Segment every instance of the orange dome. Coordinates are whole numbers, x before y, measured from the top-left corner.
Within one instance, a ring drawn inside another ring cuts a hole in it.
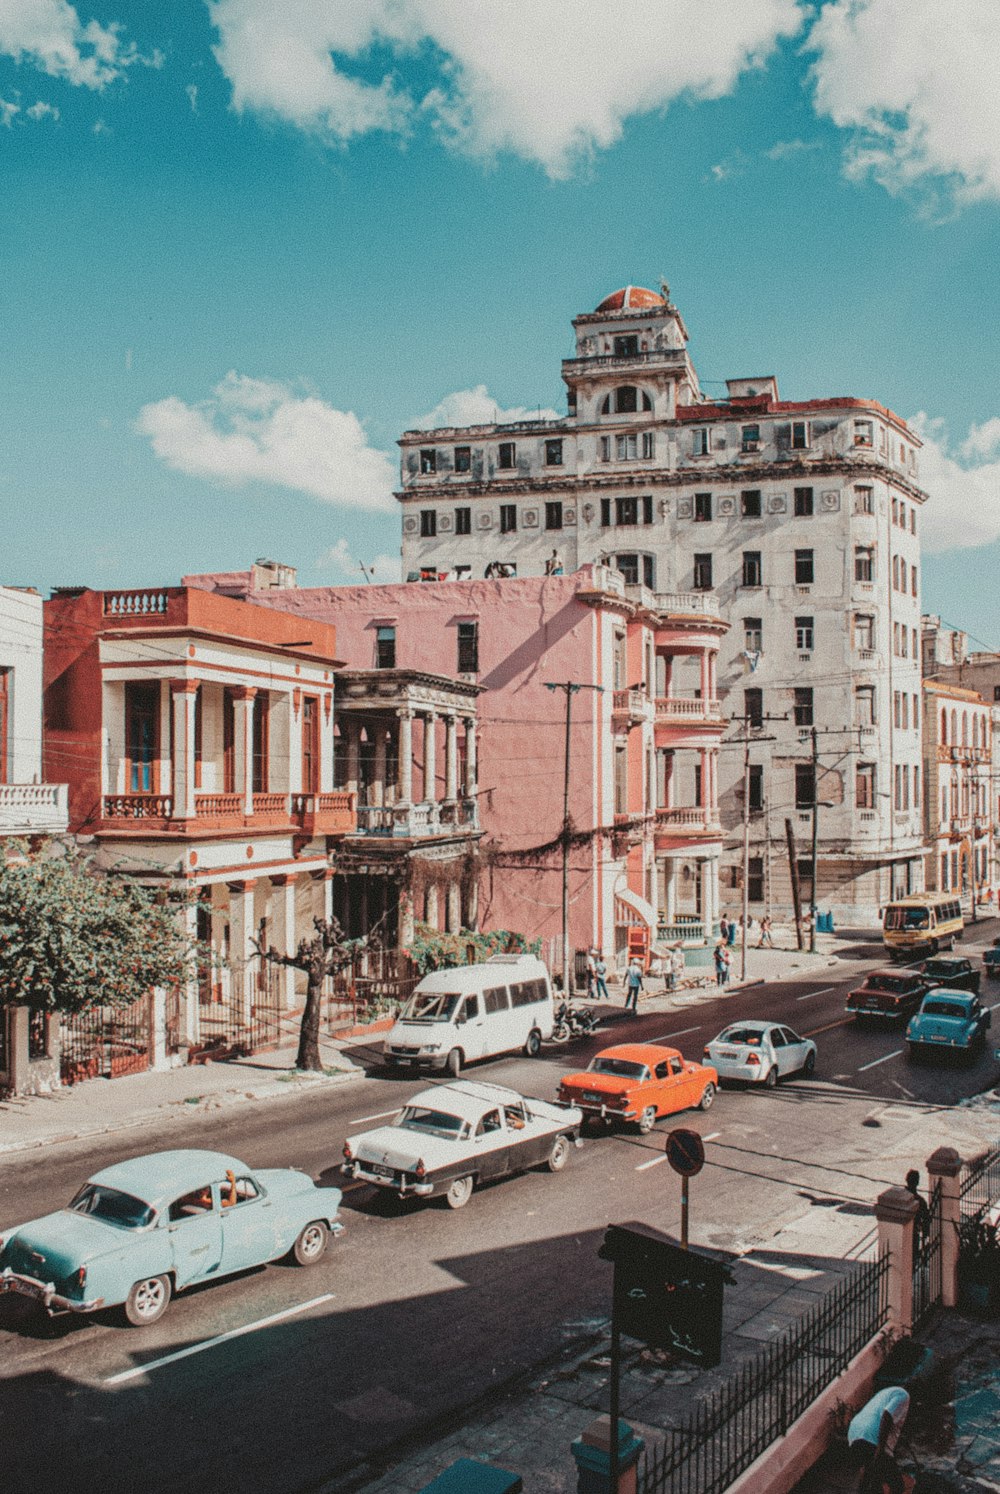
[[[646,288],[629,285],[616,291],[604,299],[596,309],[597,313],[625,309],[651,308],[667,304],[662,295]]]

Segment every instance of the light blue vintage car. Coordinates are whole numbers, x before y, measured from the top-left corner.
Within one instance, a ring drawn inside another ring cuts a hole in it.
[[[991,1024],[991,1013],[972,992],[943,988],[927,991],[918,1011],[911,1019],[906,1030],[907,1056],[914,1061],[936,1050],[940,1053],[961,1053],[972,1060],[985,1048],[986,1032]]]
[[[150,1154],[106,1168],[89,1179],[66,1208],[5,1232],[0,1239],[0,1291],[32,1299],[50,1311],[85,1313],[120,1305],[132,1325],[150,1325],[162,1316],[174,1292],[291,1255],[299,1265],[311,1265],[322,1257],[330,1234],[342,1230],[336,1218],[342,1194],[337,1188],[318,1187],[309,1177],[294,1169],[251,1170],[234,1157],[206,1150],[178,1150]]]

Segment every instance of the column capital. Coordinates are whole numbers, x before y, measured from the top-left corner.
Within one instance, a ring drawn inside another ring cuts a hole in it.
[[[290,884],[295,882],[297,878],[297,873],[291,873],[287,874],[276,874],[268,877],[272,887],[279,888],[283,888]]]
[[[926,1165],[929,1176],[934,1177],[953,1177],[958,1175],[962,1168],[962,1159],[956,1149],[941,1146],[927,1160]]]
[[[253,892],[256,886],[256,879],[247,879],[229,882],[227,884],[229,891],[236,894]]]
[[[240,701],[253,700],[258,692],[257,687],[247,686],[242,685],[230,687],[233,698]]]
[[[880,1222],[904,1224],[914,1221],[920,1208],[919,1200],[904,1187],[896,1186],[883,1191],[876,1200],[874,1210],[876,1220]]]
[[[202,681],[198,679],[184,678],[180,679],[171,679],[169,682],[170,690],[172,695],[188,694],[193,695],[200,689]]]
[[[413,720],[415,712],[412,706],[408,705],[397,708],[395,713],[398,719],[403,720]]]

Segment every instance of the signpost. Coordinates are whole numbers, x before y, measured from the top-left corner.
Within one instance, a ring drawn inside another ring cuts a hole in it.
[[[704,1145],[699,1133],[682,1128],[673,1130],[667,1135],[665,1147],[668,1162],[674,1172],[682,1177],[681,1204],[681,1248],[687,1251],[689,1235],[688,1223],[689,1217],[689,1179],[701,1172],[705,1159]]]

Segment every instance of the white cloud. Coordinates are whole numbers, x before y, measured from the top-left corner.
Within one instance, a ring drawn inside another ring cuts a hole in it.
[[[502,409],[492,397],[483,383],[471,389],[457,391],[446,396],[428,413],[413,420],[408,428],[418,430],[497,423],[510,423],[525,420],[558,418],[557,412],[548,408],[527,409],[522,407]]]
[[[341,142],[373,129],[405,134],[419,117],[426,118],[448,143],[487,160],[504,151],[540,163],[553,178],[567,175],[578,160],[619,140],[626,118],[662,110],[679,97],[716,98],[731,92],[742,72],[760,65],[781,38],[797,34],[805,12],[799,0],[714,0],[709,24],[704,8],[679,0],[623,8],[598,0],[505,0],[501,3],[471,4],[466,0],[287,0],[206,0],[219,38],[214,54],[233,87],[233,106],[271,114]],[[419,52],[422,64],[437,65],[436,84],[419,101],[401,87],[390,70],[372,81],[371,67],[376,48],[400,58]]]
[[[58,108],[44,101],[39,100],[25,111],[27,117],[33,120],[40,120],[47,117],[57,122],[60,117],[60,112]]]
[[[922,545],[927,552],[936,553],[985,545],[1000,539],[1000,418],[993,417],[980,425],[971,427],[965,440],[954,448],[944,423],[921,412],[909,423],[925,442],[920,457],[920,484],[930,496],[922,517],[923,527]]]
[[[346,539],[342,537],[321,557],[320,566],[330,570],[345,581],[357,584],[365,584],[366,579],[375,584],[389,584],[401,581],[401,560],[399,554],[393,555],[378,553],[371,555],[366,553],[357,558],[353,555]]]
[[[0,98],[0,124],[10,129],[14,118],[20,111],[20,105],[16,103]]]
[[[854,177],[871,176],[892,192],[915,186],[950,184],[958,202],[1000,197],[1000,9],[995,0],[923,0],[834,0],[823,7],[808,39],[808,50],[819,53],[812,70],[816,109],[853,134],[847,157],[847,171]]]
[[[198,86],[190,82],[185,88],[185,92],[188,98],[190,107],[192,112],[197,115],[198,111]]]
[[[99,90],[120,76],[124,69],[141,60],[134,44],[123,41],[119,24],[102,25],[95,20],[83,21],[75,7],[62,0],[0,0],[0,54],[9,56],[19,63],[27,63],[50,76],[63,78],[71,83]]]
[[[175,470],[237,488],[256,483],[272,485],[302,493],[332,505],[370,511],[392,511],[395,468],[390,456],[370,446],[363,426],[355,414],[334,409],[313,394],[300,392],[281,382],[250,378],[230,371],[206,401],[190,406],[174,396],[143,406],[137,421],[137,430],[150,439],[156,457]]]

